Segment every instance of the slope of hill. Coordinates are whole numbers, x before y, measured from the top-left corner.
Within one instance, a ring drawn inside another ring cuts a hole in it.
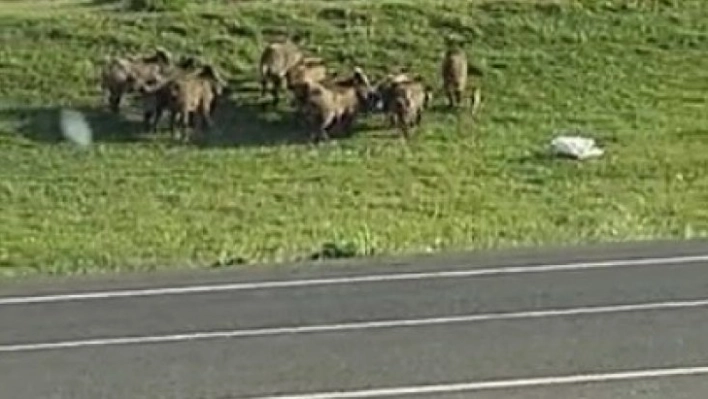
[[[0,267],[6,275],[28,272],[64,273],[151,268],[169,265],[198,266],[239,258],[251,261],[282,261],[306,256],[329,242],[357,255],[661,237],[689,237],[708,234],[708,93],[708,3],[704,1],[582,1],[553,3],[537,1],[381,1],[365,2],[237,2],[229,6],[197,6],[174,13],[139,13],[114,10],[110,6],[63,1],[46,8],[38,2],[2,2],[0,48]],[[308,49],[344,72],[356,62],[376,78],[387,66],[406,65],[419,72],[436,88],[434,105],[414,139],[404,145],[376,114],[360,121],[356,136],[316,149],[302,143],[304,135],[290,120],[289,105],[263,112],[257,104],[256,62],[269,30],[282,28],[305,33]],[[216,63],[234,85],[235,93],[217,114],[218,133],[203,147],[170,144],[165,131],[155,136],[142,134],[135,110],[120,118],[106,113],[98,86],[98,64],[104,55],[149,51],[158,44],[178,55],[196,53]],[[446,111],[437,72],[444,38],[448,33],[464,37],[470,59],[486,72],[480,80],[484,102],[478,117]],[[547,157],[544,148],[557,130],[582,128],[608,151],[602,158],[581,163]],[[92,127],[94,143],[84,150],[59,139],[57,120],[61,106],[82,109]]]

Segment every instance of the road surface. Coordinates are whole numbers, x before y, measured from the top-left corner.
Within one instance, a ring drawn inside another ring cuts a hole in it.
[[[278,398],[308,399],[343,398],[553,398],[708,398],[708,241],[679,243],[664,242],[565,249],[527,250],[395,260],[359,261],[304,266],[111,277],[30,281],[0,285],[0,391],[7,398],[88,398],[177,399]]]

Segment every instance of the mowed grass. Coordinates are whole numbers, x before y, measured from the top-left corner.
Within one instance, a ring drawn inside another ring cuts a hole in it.
[[[7,6],[0,14],[3,33],[0,37],[0,263],[1,274],[52,273],[58,274],[179,267],[201,267],[238,261],[273,262],[306,258],[329,243],[357,255],[367,255],[639,239],[707,236],[708,228],[708,2],[579,1],[555,3],[527,1],[380,1],[372,2],[280,2],[276,8],[265,2],[241,2],[231,6],[212,5],[172,14],[129,13],[91,5],[55,6],[50,14],[39,7]],[[435,106],[412,141],[405,145],[377,114],[361,120],[356,136],[317,149],[303,143],[304,133],[291,122],[288,104],[263,112],[257,104],[256,62],[269,29],[284,28],[306,33],[309,52],[322,56],[343,73],[356,62],[376,78],[387,65],[407,64],[436,87]],[[158,44],[178,55],[196,53],[216,63],[237,90],[217,115],[218,133],[202,147],[170,144],[164,131],[155,136],[141,134],[136,112],[125,107],[128,118],[105,113],[96,76],[103,55],[150,51]],[[478,119],[466,112],[445,112],[438,68],[445,34],[464,36],[470,59],[485,71],[480,83],[484,101]],[[603,157],[582,163],[546,156],[546,146],[557,130],[581,128],[607,150]],[[84,150],[59,139],[57,114],[63,106],[84,110],[94,131],[94,145]]]

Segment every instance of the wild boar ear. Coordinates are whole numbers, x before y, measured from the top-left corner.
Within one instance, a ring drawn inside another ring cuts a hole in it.
[[[354,70],[354,74],[356,78],[360,80],[363,84],[367,86],[371,86],[370,82],[368,78],[361,67],[355,65]]]
[[[216,73],[213,67],[209,64],[204,64],[206,65],[203,65],[199,74],[199,76],[208,78],[213,79],[217,79]]]
[[[155,57],[162,62],[166,64],[170,64],[172,59],[172,55],[171,54],[168,50],[161,46],[157,46],[155,50]]]
[[[114,59],[117,65],[118,65],[125,70],[130,70],[131,65],[129,60],[122,58],[117,58],[115,59]]]
[[[178,65],[181,68],[187,69],[193,66],[193,57],[189,56],[182,55],[179,60]]]
[[[228,82],[214,66],[210,64],[205,64],[204,68],[203,66],[203,72],[205,69],[212,79],[220,85],[224,87],[226,87],[230,84]]]
[[[294,43],[299,45],[303,43],[304,41],[304,37],[301,33],[297,32],[295,32],[290,35],[290,41]]]

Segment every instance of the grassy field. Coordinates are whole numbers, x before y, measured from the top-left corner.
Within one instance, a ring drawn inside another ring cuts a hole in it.
[[[58,274],[180,267],[202,267],[230,263],[303,259],[330,243],[351,255],[364,255],[636,239],[708,236],[708,2],[702,0],[660,1],[580,1],[556,3],[526,1],[377,1],[365,2],[280,2],[276,9],[267,2],[238,2],[231,6],[212,5],[172,14],[129,13],[89,2],[46,2],[52,6],[27,7],[28,2],[4,1],[0,3],[0,211],[0,274],[54,273]],[[464,36],[470,58],[486,72],[480,81],[485,101],[478,117],[443,110],[442,92],[436,91],[435,105],[415,139],[406,145],[375,115],[361,121],[357,135],[317,149],[301,142],[306,136],[290,122],[288,105],[266,112],[257,107],[256,61],[268,31],[283,25],[307,34],[308,48],[345,72],[354,60],[376,76],[389,64],[408,64],[439,89],[438,65],[445,33]],[[203,147],[170,144],[166,132],[143,136],[135,111],[122,118],[106,113],[96,79],[98,63],[104,55],[150,50],[160,44],[178,55],[195,52],[217,63],[237,89],[218,116],[219,132]],[[604,157],[583,163],[545,156],[545,148],[556,130],[583,128],[608,151]],[[94,145],[86,150],[60,140],[57,119],[61,106],[84,110],[94,131]]]

